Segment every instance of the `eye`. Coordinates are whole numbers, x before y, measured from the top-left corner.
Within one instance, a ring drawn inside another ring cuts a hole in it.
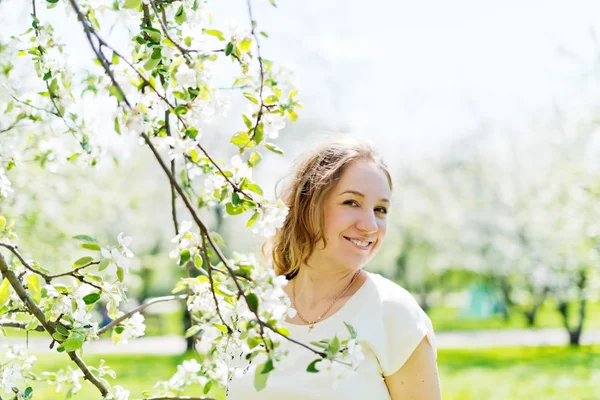
[[[347,200],[342,203],[345,205],[349,205],[358,207],[359,206],[358,202],[357,202],[354,200]]]
[[[378,207],[374,210],[379,213],[386,214],[388,213],[388,211],[386,207]]]

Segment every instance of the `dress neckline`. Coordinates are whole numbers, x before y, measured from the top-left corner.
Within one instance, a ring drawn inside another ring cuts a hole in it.
[[[324,326],[328,325],[344,317],[351,309],[351,305],[357,301],[362,294],[362,293],[366,291],[368,286],[371,285],[372,274],[367,271],[363,271],[366,273],[366,279],[353,295],[342,305],[342,307],[333,314],[326,318],[314,324],[313,332]],[[281,325],[287,328],[290,332],[295,334],[304,332],[308,330],[310,333],[310,325],[306,324],[296,324],[285,321],[283,321]]]

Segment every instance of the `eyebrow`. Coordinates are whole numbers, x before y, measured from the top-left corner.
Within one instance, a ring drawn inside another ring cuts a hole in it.
[[[366,196],[362,193],[354,190],[347,190],[341,193],[340,192],[340,196],[346,194],[353,194],[360,197],[364,198]],[[379,201],[383,202],[390,203],[390,200],[386,198],[381,198]]]

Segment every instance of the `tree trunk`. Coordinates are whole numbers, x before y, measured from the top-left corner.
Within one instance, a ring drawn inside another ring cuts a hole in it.
[[[582,270],[580,273],[579,280],[577,284],[579,291],[579,318],[574,328],[570,326],[569,318],[568,303],[564,301],[559,302],[558,309],[563,318],[563,323],[569,335],[569,344],[575,347],[579,347],[582,333],[583,331],[583,325],[585,320],[587,303],[585,296],[585,289],[587,278],[586,271]]]
[[[531,309],[524,311],[524,315],[526,319],[528,328],[531,328],[535,326],[535,322],[537,315],[537,313],[543,304],[547,296],[549,290],[548,288],[544,288],[543,292],[538,296]]]

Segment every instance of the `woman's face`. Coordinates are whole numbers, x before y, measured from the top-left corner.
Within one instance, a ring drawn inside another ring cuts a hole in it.
[[[381,245],[386,233],[386,220],[391,190],[385,173],[374,163],[360,160],[350,163],[346,168],[337,184],[324,202],[324,235],[327,241],[326,248],[317,247],[310,263],[314,268],[322,265],[327,268],[334,268],[342,270],[352,270],[363,266],[375,256]]]

